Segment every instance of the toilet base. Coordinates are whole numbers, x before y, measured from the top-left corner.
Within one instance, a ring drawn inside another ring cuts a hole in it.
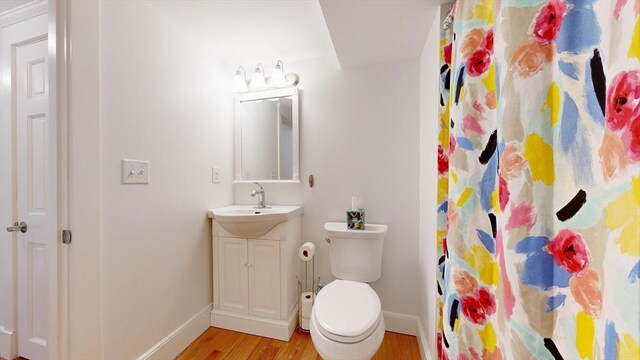
[[[381,318],[379,324],[372,334],[365,339],[359,342],[353,343],[343,343],[337,342],[326,337],[320,332],[313,312],[312,311],[310,322],[310,329],[312,341],[317,351],[322,358],[326,360],[368,360],[372,358],[379,348],[384,337],[385,329],[384,318]]]

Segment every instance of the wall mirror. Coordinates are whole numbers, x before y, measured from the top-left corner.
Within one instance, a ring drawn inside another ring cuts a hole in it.
[[[297,87],[242,94],[237,95],[235,103],[235,171],[234,182],[272,181],[281,182],[290,181],[299,182],[299,126],[298,93]]]

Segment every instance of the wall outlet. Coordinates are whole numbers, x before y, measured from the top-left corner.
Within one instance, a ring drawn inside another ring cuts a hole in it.
[[[149,171],[149,161],[134,160],[126,159],[122,159],[122,184],[148,184],[150,176]]]
[[[220,183],[221,171],[219,167],[213,167],[212,170],[212,181],[214,184],[218,184]]]

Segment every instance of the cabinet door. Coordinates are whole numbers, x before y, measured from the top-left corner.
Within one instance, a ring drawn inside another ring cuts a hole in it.
[[[219,287],[220,309],[228,311],[242,313],[248,313],[248,295],[247,278],[248,274],[247,269],[248,262],[247,255],[247,240],[243,239],[220,237],[219,240]]]
[[[280,319],[280,246],[279,241],[256,239],[249,239],[248,244],[249,266],[249,314],[262,317],[276,319]]]

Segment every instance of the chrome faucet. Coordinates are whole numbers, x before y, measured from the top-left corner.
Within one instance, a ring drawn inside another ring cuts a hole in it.
[[[265,192],[263,187],[260,183],[256,182],[253,183],[257,185],[261,188],[257,190],[254,190],[251,194],[252,197],[258,196],[258,202],[256,207],[254,208],[261,209],[267,208],[267,207],[265,203]]]

